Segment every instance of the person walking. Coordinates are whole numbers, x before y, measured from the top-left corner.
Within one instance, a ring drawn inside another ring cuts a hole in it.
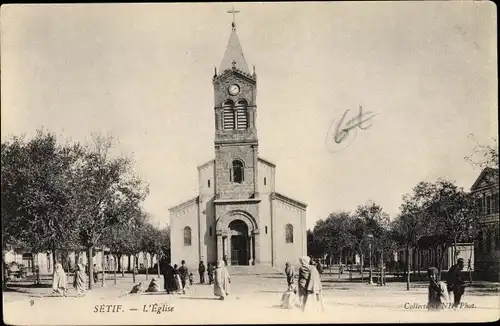
[[[450,293],[453,292],[454,306],[456,309],[460,304],[461,299],[464,293],[465,286],[465,281],[463,276],[462,271],[464,267],[464,260],[461,258],[459,258],[456,264],[451,267],[448,272],[447,283],[447,289]]]
[[[322,293],[322,287],[321,283],[320,274],[316,266],[320,263],[319,262],[315,262],[311,259],[309,268],[310,272],[305,293],[302,309],[305,311],[310,311],[319,312],[321,307],[321,311],[324,311],[324,307]]]
[[[76,265],[76,270],[74,274],[74,278],[73,285],[77,293],[77,297],[83,296],[85,295],[85,291],[86,285],[85,281],[86,277],[85,270],[83,264],[80,263]]]
[[[216,270],[215,268],[214,289],[214,295],[219,296],[220,300],[224,300],[227,295],[228,297],[230,290],[229,292],[229,287],[230,281],[229,274],[226,267],[225,266],[223,260],[219,261]]]
[[[307,293],[307,289],[308,281],[310,277],[310,264],[309,266],[310,258],[306,256],[298,258],[301,265],[299,269],[298,282],[298,291],[299,301],[302,308],[303,306],[304,300]]]
[[[182,291],[184,295],[185,293],[185,289],[186,283],[189,279],[189,272],[184,260],[182,260],[181,263],[181,267],[179,267],[179,274],[181,279],[182,287]]]
[[[53,293],[57,294],[60,296],[67,296],[67,278],[66,273],[65,273],[61,263],[57,263],[55,267],[55,269],[53,279],[52,290],[53,288]]]
[[[198,271],[199,269],[200,280],[200,284],[204,284],[205,282],[205,270],[206,272],[205,266],[203,262],[204,261],[200,261]]]

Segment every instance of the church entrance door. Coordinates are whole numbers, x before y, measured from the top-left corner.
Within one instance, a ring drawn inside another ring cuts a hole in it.
[[[238,220],[230,222],[229,227],[231,235],[231,265],[249,265],[248,227],[244,221]]]

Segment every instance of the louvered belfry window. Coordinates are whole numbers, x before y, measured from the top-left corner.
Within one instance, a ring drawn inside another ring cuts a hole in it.
[[[238,129],[243,130],[248,128],[248,118],[247,101],[243,100],[238,101],[236,107],[231,100],[229,100],[223,103],[223,130],[231,130]]]
[[[223,108],[223,129],[226,130],[230,130],[235,129],[235,120],[234,103],[229,100],[224,103]]]
[[[237,129],[247,129],[248,127],[248,119],[247,102],[244,100],[240,100],[237,104],[236,111]]]

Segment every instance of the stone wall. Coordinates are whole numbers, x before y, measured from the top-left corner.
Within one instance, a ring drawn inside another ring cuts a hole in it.
[[[236,145],[218,146],[215,152],[216,156],[215,163],[215,169],[216,191],[217,199],[246,199],[251,197],[255,191],[254,177],[257,177],[256,173],[255,164],[257,161],[257,148],[249,145],[241,144],[243,145]],[[244,166],[244,178],[242,183],[236,183],[232,181],[231,171],[232,167],[232,162],[236,159],[242,161]]]

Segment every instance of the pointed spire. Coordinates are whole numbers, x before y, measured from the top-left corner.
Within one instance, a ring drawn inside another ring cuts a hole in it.
[[[245,73],[250,74],[250,72],[244,57],[242,49],[238,37],[236,33],[236,28],[234,15],[240,11],[234,11],[234,5],[232,10],[227,12],[233,14],[232,29],[228,44],[226,48],[224,56],[219,69],[221,73],[226,70],[230,70],[237,69]]]

